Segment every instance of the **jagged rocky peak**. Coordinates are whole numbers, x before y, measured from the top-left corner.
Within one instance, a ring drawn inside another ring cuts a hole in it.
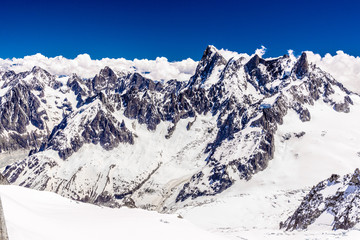
[[[103,77],[106,81],[111,83],[115,83],[116,79],[118,78],[117,75],[110,67],[106,66],[105,68],[101,69],[98,75],[96,76],[101,77]]]
[[[264,64],[265,62],[265,60],[261,58],[256,54],[247,62],[245,66],[248,72],[250,72],[255,69],[257,68],[260,63]]]
[[[106,67],[100,71],[100,73],[95,76],[92,81],[90,87],[95,93],[99,93],[100,91],[104,91],[107,93],[115,92],[120,93],[124,93],[124,91],[130,90],[134,88],[141,91],[145,90],[149,90],[153,91],[154,90],[159,91],[163,88],[161,82],[157,82],[150,79],[144,77],[140,74],[136,72],[135,73],[125,72],[117,72],[113,71],[110,67]]]
[[[277,78],[281,77],[281,74],[276,74],[284,70],[284,65],[288,64],[290,60],[290,57],[286,54],[280,57],[272,59],[264,59],[255,54],[245,65],[246,70],[250,73],[256,69],[258,69],[260,64],[265,66],[265,68],[267,71],[275,73],[275,74],[273,74],[273,78]],[[278,71],[274,72],[274,70]]]
[[[115,75],[116,76],[115,72],[108,66],[105,66],[102,70],[101,68],[99,75],[104,76],[104,77],[108,76],[110,77]]]
[[[98,74],[93,78],[92,83],[92,88],[95,92],[99,92],[103,90],[110,90],[114,89],[118,78],[116,74],[110,67],[106,66],[105,68],[100,70],[99,74]]]
[[[290,109],[296,111],[303,122],[312,120],[307,105],[314,105],[314,102],[320,99],[337,109],[335,101],[326,98],[335,92],[330,92],[331,86],[336,87],[340,86],[338,82],[327,77],[326,73],[317,68],[311,68],[311,75],[300,84],[295,82],[299,77],[292,70],[297,62],[286,55],[275,59],[262,59],[255,54],[245,65],[245,77],[247,82],[254,86],[256,90],[245,94],[242,101],[224,107],[225,103],[231,103],[230,98],[225,97],[225,102],[218,104],[216,96],[210,103],[216,106],[222,106],[218,120],[217,138],[213,142],[208,144],[205,152],[209,154],[207,158],[207,167],[212,169],[196,173],[189,182],[185,184],[176,199],[178,202],[204,195],[212,195],[220,192],[232,185],[234,181],[229,177],[231,172],[227,170],[229,166],[236,168],[241,179],[249,180],[253,175],[267,167],[268,163],[272,158],[275,150],[274,137],[278,124],[283,124],[283,118]],[[230,142],[245,142],[249,135],[243,139],[242,133],[244,129],[251,129],[252,138],[255,144],[253,149],[247,153],[243,152],[247,157],[240,157],[236,154],[226,153],[226,161],[224,157],[224,149],[233,149],[234,145],[230,146]],[[347,99],[349,92],[340,87],[337,91],[337,96],[343,96]],[[297,60],[299,66],[304,66],[304,55]],[[253,98],[258,94],[260,98]],[[222,94],[221,90],[215,92]],[[239,72],[240,67],[234,72]],[[233,84],[233,89],[238,85]],[[261,133],[256,130],[261,128]],[[209,88],[211,92],[215,88]],[[204,185],[208,188],[199,187]]]
[[[225,88],[227,92],[232,93],[237,96],[239,97],[244,94],[246,93],[247,85],[247,81],[245,75],[244,66],[245,58],[241,57],[237,59],[231,58],[221,73],[218,84],[224,83]]]
[[[280,228],[287,230],[300,230],[309,228],[313,226],[321,225],[333,230],[344,229],[344,230],[353,228],[360,225],[360,171],[357,167],[353,174],[348,174],[342,177],[334,173],[330,178],[319,183],[311,189],[293,215],[288,218],[284,223],[280,222]]]
[[[91,91],[88,86],[89,84],[89,82],[87,82],[81,79],[78,75],[74,74],[72,74],[69,78],[66,84],[70,89],[76,96],[77,103],[77,107],[81,105],[85,100],[85,99],[91,95]]]
[[[83,82],[83,81],[78,75],[74,74],[72,74],[68,79],[67,83],[66,85],[72,89],[75,93],[76,95],[83,90],[81,87],[80,87]]]
[[[62,82],[56,81],[55,76],[54,76],[44,69],[38,66],[34,66],[31,71],[28,72],[23,75],[22,73],[18,74],[20,75],[18,79],[23,81],[32,89],[39,91],[43,91],[46,85],[54,89],[58,89],[62,86]]]
[[[297,62],[294,67],[294,71],[296,75],[300,78],[301,78],[306,75],[309,71],[309,64],[307,58],[307,56],[305,52],[303,52]]]
[[[215,55],[220,56],[222,55],[218,52],[218,50],[215,46],[211,45],[208,45],[204,52],[201,60],[203,60],[203,61],[212,59]]]
[[[49,73],[45,70],[39,66],[34,66],[31,71],[32,73],[37,74],[44,74],[48,75]]]
[[[53,76],[49,73],[49,72],[42,68],[38,66],[34,66],[30,72],[35,77],[39,79],[47,80],[49,81],[53,79],[55,77]]]
[[[209,45],[204,52],[202,57],[197,67],[194,75],[190,80],[189,85],[192,86],[200,84],[204,84],[212,75],[214,76],[214,80],[218,80],[217,78],[220,74],[222,69],[226,66],[227,62],[227,61],[219,52],[214,46],[210,45]],[[216,83],[213,81],[210,84]]]
[[[245,70],[249,76],[247,81],[252,84],[255,88],[265,95],[271,95],[279,90],[279,85],[283,83],[291,74],[292,62],[289,56],[285,55],[281,57],[273,59],[264,59],[260,58],[256,53],[245,65]]]
[[[137,73],[132,73],[129,80],[128,88],[135,88],[139,90],[149,90],[153,91],[154,90],[158,91],[162,89],[162,84],[159,82],[154,82],[153,80],[143,77],[141,74]]]

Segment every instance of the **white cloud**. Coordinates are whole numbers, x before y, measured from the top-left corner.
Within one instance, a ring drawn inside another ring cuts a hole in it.
[[[227,60],[227,61],[231,59],[232,58],[234,58],[236,60],[240,58],[240,57],[244,57],[245,59],[249,59],[249,55],[245,53],[239,53],[225,49],[221,49],[217,51]]]
[[[261,48],[260,49],[256,49],[255,54],[256,54],[261,58],[266,52],[266,47],[265,46],[261,46]]]
[[[335,56],[330,55],[332,54],[327,54],[323,57],[310,51],[307,51],[308,60],[315,64],[323,70],[329,73],[337,80],[342,83],[350,90],[360,93],[360,58],[352,56],[347,54],[342,51],[337,51]]]
[[[31,56],[25,56],[24,58],[0,59],[0,69],[10,69],[16,72],[29,71],[35,66],[39,66],[56,75],[68,75],[75,73],[84,78],[93,78],[103,67],[108,66],[117,71],[136,71],[153,80],[164,80],[177,79],[183,81],[187,81],[194,73],[198,62],[189,58],[178,62],[169,62],[167,58],[163,57],[159,57],[154,60],[142,59],[127,60],[123,58],[104,58],[100,60],[94,60],[87,54],[80,54],[74,59],[70,59],[60,56],[49,58],[40,54],[36,54]],[[325,71],[329,73],[336,79],[342,83],[348,88],[353,91],[360,93],[360,58],[349,55],[341,51],[337,51],[335,56],[327,54],[323,57],[310,51],[306,51],[309,61],[315,64]],[[224,58],[228,60],[233,57],[236,59],[240,57],[245,57],[245,61],[250,58],[248,54],[241,54],[228,50],[220,49],[219,52]],[[263,45],[260,49],[256,49],[255,53],[261,57],[266,53],[266,49]],[[292,50],[289,50],[288,53],[291,58],[296,59]]]
[[[295,57],[294,52],[292,49],[289,49],[288,52],[288,54],[290,58],[292,61],[296,61],[297,59],[297,57]]]
[[[80,54],[74,59],[68,59],[60,56],[49,58],[39,53],[31,56],[25,56],[24,58],[0,59],[0,69],[14,70],[16,72],[30,71],[34,66],[38,66],[56,75],[68,75],[75,73],[84,78],[89,78],[93,77],[103,68],[107,66],[117,71],[136,71],[144,75],[149,78],[156,80],[164,80],[177,79],[182,81],[186,81],[194,74],[197,64],[197,62],[189,58],[178,62],[169,62],[167,58],[163,57],[159,57],[154,60],[143,59],[127,60],[123,58],[112,59],[108,58],[104,58],[100,60],[94,60],[87,54]]]

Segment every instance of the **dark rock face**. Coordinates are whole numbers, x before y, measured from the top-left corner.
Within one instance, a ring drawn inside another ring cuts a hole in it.
[[[310,121],[311,118],[310,113],[308,110],[309,109],[304,108],[302,105],[298,104],[294,104],[293,107],[294,110],[298,113],[299,117],[302,122]]]
[[[7,179],[1,174],[0,175],[0,185],[9,185],[9,183]]]
[[[338,175],[334,174],[328,179],[321,182],[312,188],[308,195],[304,199],[299,207],[292,216],[289,217],[284,223],[280,223],[280,228],[287,230],[305,229],[312,224],[323,214],[332,215],[333,221],[329,224],[333,230],[343,229],[345,230],[350,229],[360,222],[359,211],[360,213],[360,199],[359,195],[360,189],[360,172],[357,168],[354,173],[346,175],[342,178]]]
[[[133,144],[134,142],[133,135],[126,127],[124,123],[120,123],[112,116],[110,112],[100,106],[93,106],[96,113],[90,119],[85,117],[83,121],[78,126],[78,132],[71,132],[73,126],[68,123],[72,117],[78,117],[85,113],[80,111],[64,119],[54,131],[49,138],[48,143],[40,150],[49,149],[53,149],[57,151],[62,159],[66,159],[81,148],[85,143],[100,144],[105,150],[111,150],[119,145],[119,143],[126,143]],[[64,145],[63,141],[67,141],[69,137],[70,145]]]
[[[132,135],[126,127],[124,123],[120,124],[113,118],[112,118],[102,111],[99,111],[96,115],[94,119],[89,124],[85,126],[85,131],[81,134],[86,140],[90,141],[94,144],[100,143],[106,150],[110,150],[117,146],[120,142],[133,144],[134,140]]]
[[[83,105],[84,99],[85,99],[90,95],[91,95],[90,91],[83,83],[82,79],[81,79],[75,74],[68,79],[67,85],[70,89],[76,96],[76,100],[78,101],[77,106],[78,108],[82,103]]]
[[[137,89],[141,91],[147,89],[145,90],[156,91],[160,91],[162,88],[162,84],[159,82],[155,82],[149,79],[145,78],[139,74],[137,73],[135,73],[131,76],[130,81],[128,88],[133,88]]]
[[[131,119],[137,119],[140,124],[146,124],[148,127],[148,129],[154,131],[156,127],[160,122],[163,114],[160,113],[155,100],[149,95],[147,91],[140,95],[137,89],[132,89],[123,96],[123,103],[126,107],[124,113],[125,116]]]
[[[352,104],[345,99],[343,103],[335,103],[334,105],[334,109],[335,111],[347,113],[351,111],[350,110],[349,103]]]
[[[306,75],[309,71],[309,65],[307,60],[307,56],[305,52],[303,52],[300,58],[295,66],[294,71],[296,75],[300,78],[301,78]]]
[[[98,75],[96,75],[92,81],[92,88],[95,93],[106,90],[114,89],[115,86],[117,81],[117,77],[115,73],[108,67],[103,68]]]
[[[25,85],[17,84],[5,97],[7,101],[3,106],[1,113],[1,124],[3,129],[7,129],[15,131],[19,133],[24,133],[26,130],[26,125],[28,125],[30,121],[34,122],[41,129],[43,129],[44,125],[40,117],[37,112],[40,104],[38,100],[29,90]]]
[[[256,55],[252,58],[250,60],[245,66],[246,71],[248,72],[251,77],[255,77],[257,79],[257,83],[252,83],[257,87],[264,86],[268,81],[267,76],[262,74],[261,70],[258,67],[260,63],[265,65],[266,63],[266,61],[262,59],[257,55],[255,54]]]
[[[24,171],[32,171],[35,175],[40,175],[47,169],[56,166],[56,163],[50,160],[44,164],[41,164],[41,160],[35,155],[33,155],[28,158],[31,161],[27,161],[25,165],[23,162],[18,162],[8,166],[6,168],[4,176],[11,184],[15,182],[20,175],[24,173]],[[45,181],[40,184],[39,188],[36,189],[40,190],[44,190],[46,188],[46,184],[49,179],[49,177],[47,177]],[[24,181],[19,184],[21,186],[27,187],[31,187],[31,183],[29,182]]]
[[[3,103],[0,107],[0,133],[5,133],[5,131],[11,131],[12,133],[7,137],[0,137],[0,152],[17,150],[18,149],[26,149],[39,146],[46,136],[33,132],[27,132],[27,127],[30,123],[40,130],[45,130],[44,118],[46,117],[46,111],[39,111],[40,103],[38,99],[30,90],[27,86],[20,83],[16,85],[0,99]]]
[[[108,66],[100,71],[100,73],[93,78],[92,81],[87,83],[88,88],[92,90],[96,94],[102,91],[109,95],[112,92],[120,93],[121,94],[128,90],[134,90],[143,91],[147,90],[152,91],[162,91],[163,87],[162,83],[151,80],[144,77],[138,73],[120,73],[116,74],[113,70],[111,70]]]
[[[256,55],[250,59],[248,63],[246,63],[244,67],[246,72],[248,73],[248,82],[250,83],[258,90],[263,94],[267,96],[279,91],[279,86],[273,87],[268,87],[267,84],[272,83],[274,80],[279,79],[284,81],[290,76],[285,71],[285,65],[289,63],[290,61],[289,57],[286,55],[277,59],[271,60],[267,60],[261,59],[258,55],[254,54]]]
[[[194,75],[190,80],[188,85],[191,87],[192,86],[205,83],[205,81],[209,78],[216,66],[221,66],[221,65],[225,66],[227,62],[217,51],[213,46],[208,46],[204,52],[202,57],[196,69],[196,71]]]
[[[63,84],[56,80],[55,77],[40,67],[35,67],[30,71],[16,74],[14,71],[8,71],[3,74],[0,81],[1,88],[5,89],[8,88],[7,92],[0,98],[1,102],[0,107],[0,135],[0,152],[7,152],[19,150],[29,150],[38,149],[43,142],[45,142],[51,129],[48,128],[48,124],[49,116],[46,108],[41,105],[47,103],[44,93],[46,87],[58,91]],[[72,110],[71,106],[64,102],[63,107],[63,113],[67,112]]]

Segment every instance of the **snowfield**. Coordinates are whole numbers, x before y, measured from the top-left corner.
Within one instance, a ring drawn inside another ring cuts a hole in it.
[[[8,233],[10,240],[72,240],[85,239],[89,240],[96,239],[167,239],[206,239],[211,240],[242,239],[358,239],[360,235],[360,229],[348,231],[335,231],[325,230],[324,226],[319,225],[310,230],[286,232],[276,228],[276,223],[279,219],[278,213],[284,211],[285,207],[293,207],[298,203],[295,199],[304,192],[279,192],[275,195],[270,191],[264,192],[256,191],[236,194],[232,192],[222,196],[219,200],[202,206],[186,209],[181,211],[185,219],[179,218],[177,214],[160,214],[156,212],[123,207],[119,209],[115,209],[77,202],[46,191],[39,191],[16,186],[0,186],[0,191]],[[287,202],[294,199],[294,202]]]
[[[196,227],[188,221],[177,217],[176,215],[168,215],[137,209],[131,209],[124,207],[120,209],[114,209],[76,202],[62,197],[54,193],[37,191],[15,186],[0,186],[0,192],[9,236],[9,240],[75,240],[84,239],[88,240],[109,239],[175,239],[200,239],[219,240],[228,238],[213,234]]]

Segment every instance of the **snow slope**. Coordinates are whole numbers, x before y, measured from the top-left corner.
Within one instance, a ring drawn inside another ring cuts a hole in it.
[[[201,230],[186,220],[179,218],[175,215],[167,215],[136,209],[123,208],[119,209],[113,209],[76,202],[59,196],[53,193],[36,191],[15,186],[0,186],[0,195],[2,200],[7,227],[10,240],[61,240],[65,239],[69,240],[82,239],[92,240],[99,239],[166,239],[200,239],[219,240],[227,238]]]

